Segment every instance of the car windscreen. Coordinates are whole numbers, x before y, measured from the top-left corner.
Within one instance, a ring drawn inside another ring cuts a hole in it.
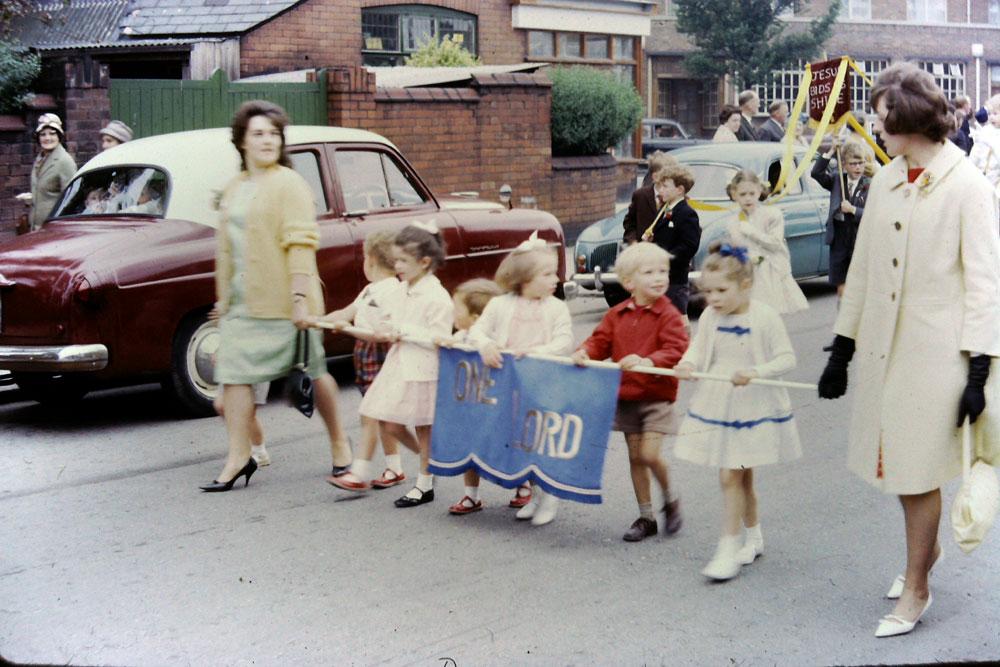
[[[162,217],[167,207],[169,192],[167,176],[162,170],[145,166],[115,166],[89,171],[79,176],[70,183],[53,213],[53,218],[98,215],[132,215]]]
[[[684,165],[691,170],[694,176],[694,185],[689,194],[691,198],[702,200],[721,199],[726,200],[730,199],[725,189],[738,170],[735,166],[723,164],[708,164],[688,163]]]

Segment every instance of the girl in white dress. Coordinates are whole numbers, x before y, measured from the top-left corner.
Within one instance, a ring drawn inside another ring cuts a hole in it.
[[[567,356],[573,349],[573,336],[570,312],[565,302],[553,296],[558,283],[558,258],[555,250],[534,233],[502,261],[495,275],[496,282],[506,293],[491,300],[486,306],[481,316],[470,328],[469,342],[478,348],[484,364],[499,369],[504,361],[500,349],[511,351],[517,358],[532,352]],[[520,520],[531,520],[534,526],[546,525],[556,517],[559,500],[536,484],[531,489],[530,497],[519,489],[511,507],[521,506],[515,517]],[[478,475],[466,477],[465,496],[451,508],[453,514],[458,510],[482,507],[478,495]],[[525,505],[519,499],[531,498]]]
[[[420,459],[420,470],[415,487],[394,502],[397,508],[411,507],[430,502],[434,499],[433,478],[428,471],[429,447],[434,416],[438,367],[437,349],[401,340],[404,335],[429,341],[452,334],[453,306],[451,297],[434,274],[434,270],[445,261],[444,244],[434,223],[415,222],[400,231],[394,241],[395,271],[403,284],[387,323],[377,330],[374,340],[393,342],[384,364],[362,400],[359,409],[361,415],[378,420],[384,435],[391,436],[413,450],[415,443]],[[414,427],[417,441],[408,430],[408,425]]]
[[[787,461],[801,457],[799,438],[786,389],[748,384],[752,378],[779,376],[795,367],[795,355],[780,316],[768,305],[751,299],[755,273],[746,248],[714,242],[704,263],[699,284],[709,306],[701,316],[694,340],[675,369],[681,379],[691,379],[694,370],[732,377],[730,382],[700,381],[680,430],[675,452],[678,459],[719,468],[724,504],[724,526],[715,556],[701,572],[714,580],[729,580],[739,573],[741,565],[752,563],[763,549],[753,482],[753,467]],[[741,522],[746,528],[746,541],[742,535]]]
[[[783,214],[778,207],[760,205],[761,198],[765,193],[765,187],[756,174],[750,171],[744,170],[737,173],[726,188],[730,198],[738,204],[741,210],[736,220],[729,225],[728,232],[732,244],[747,247],[754,270],[752,299],[766,303],[782,314],[808,309],[808,302],[792,276],[789,250],[785,241]]]

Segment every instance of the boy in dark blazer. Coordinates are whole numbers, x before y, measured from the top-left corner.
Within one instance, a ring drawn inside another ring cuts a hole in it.
[[[659,201],[663,203],[654,221],[641,232],[640,240],[653,242],[671,254],[668,291],[666,295],[681,314],[686,315],[690,292],[688,277],[691,262],[700,244],[701,231],[698,214],[687,201],[687,194],[695,184],[692,172],[685,166],[677,164],[662,169],[654,179],[654,187]]]

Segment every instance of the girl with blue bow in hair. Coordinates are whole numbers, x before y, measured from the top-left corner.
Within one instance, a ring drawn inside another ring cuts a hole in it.
[[[691,345],[675,368],[680,379],[691,379],[696,371],[731,377],[731,383],[708,381],[699,383],[681,426],[675,453],[678,459],[719,468],[724,509],[722,534],[714,556],[701,573],[717,581],[729,580],[764,551],[753,481],[753,467],[793,460],[801,456],[800,442],[786,389],[749,383],[753,379],[779,376],[794,368],[797,360],[779,312],[765,303],[751,299],[755,277],[752,256],[746,247],[712,243],[699,279],[699,287],[709,307],[703,313]]]
[[[741,207],[737,219],[730,224],[727,231],[733,245],[746,246],[754,271],[754,284],[752,298],[768,304],[782,314],[800,311],[808,308],[807,300],[792,275],[790,257],[784,234],[784,219],[781,210],[774,206],[762,206],[760,202],[769,189],[753,171],[743,170],[735,175],[727,187],[727,194]]]

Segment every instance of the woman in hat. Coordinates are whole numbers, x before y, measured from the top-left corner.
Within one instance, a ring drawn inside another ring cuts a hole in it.
[[[101,151],[110,149],[127,142],[133,139],[133,133],[130,127],[122,121],[116,120],[112,120],[100,131],[101,141]]]
[[[35,132],[35,136],[40,150],[31,172],[30,181],[31,193],[29,221],[29,231],[35,231],[41,228],[56,204],[63,190],[71,180],[77,168],[76,163],[63,146],[65,137],[60,118],[56,114],[47,113],[40,116]]]

